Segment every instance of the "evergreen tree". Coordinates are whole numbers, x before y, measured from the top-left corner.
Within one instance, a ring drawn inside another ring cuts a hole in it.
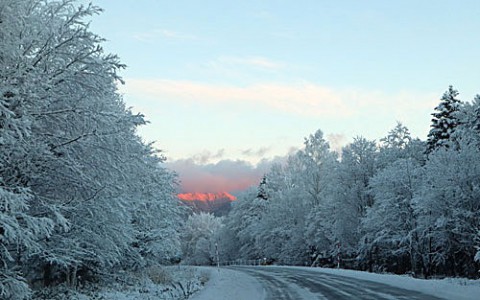
[[[263,199],[264,200],[268,200],[267,185],[267,180],[266,175],[264,175],[259,185],[257,198]]]
[[[451,141],[451,137],[455,129],[459,122],[456,114],[459,110],[461,102],[460,100],[456,98],[459,94],[451,85],[449,88],[442,96],[440,104],[435,109],[435,111],[432,115],[433,117],[430,131],[428,135],[427,146],[427,154],[438,148],[444,146],[448,147],[448,142]]]

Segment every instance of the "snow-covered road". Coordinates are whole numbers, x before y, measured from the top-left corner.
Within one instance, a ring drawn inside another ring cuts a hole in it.
[[[253,268],[243,267],[235,267],[234,269],[248,274],[258,279],[266,291],[266,295],[265,299],[286,300],[309,299],[384,299],[426,299],[430,300],[441,299],[436,297],[379,283],[336,275],[331,274],[327,274],[306,270],[287,268],[281,268],[257,267]]]
[[[265,300],[273,299],[277,300],[300,299],[381,299],[444,299],[467,300],[477,299],[480,292],[480,284],[474,280],[459,279],[427,280],[416,279],[406,276],[383,274],[376,274],[358,271],[317,268],[271,266],[264,267],[253,266],[232,266],[219,269],[214,268],[200,268],[206,272],[210,272],[210,279],[204,289],[194,296],[192,300]]]

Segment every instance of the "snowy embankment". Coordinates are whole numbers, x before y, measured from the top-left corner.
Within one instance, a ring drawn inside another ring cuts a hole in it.
[[[233,299],[240,300],[249,300],[253,299],[260,300],[265,299],[265,291],[261,284],[252,277],[242,272],[221,268],[219,271],[217,268],[209,267],[198,267],[202,271],[209,272],[210,276],[209,281],[205,284],[204,288],[193,296],[190,300],[229,300]]]
[[[110,300],[173,300],[188,299],[195,293],[202,289],[204,284],[208,282],[210,275],[208,271],[200,270],[199,268],[188,266],[174,266],[166,267],[157,266],[159,267],[149,268],[136,273],[128,272],[119,272],[113,276],[110,282],[101,284],[84,286],[77,289],[73,289],[65,286],[58,286],[37,292],[33,299],[38,299],[61,300],[67,299],[72,300],[91,300],[95,299]]]
[[[334,275],[342,276],[385,284],[395,287],[419,292],[445,299],[466,300],[479,299],[480,291],[480,281],[457,278],[422,280],[406,276],[386,274],[379,274],[350,270],[319,268],[297,267],[289,267],[277,266],[280,268],[289,268]],[[219,271],[215,268],[204,267],[199,269],[209,272],[210,276],[209,280],[205,285],[204,289],[194,295],[190,300],[227,299],[265,299],[265,290],[260,283],[250,276],[242,272],[223,268]],[[269,268],[276,268],[276,266],[272,266]]]
[[[98,294],[102,299],[109,300],[154,300],[163,299],[167,300],[188,299],[196,292],[202,289],[204,284],[208,281],[209,273],[191,266],[176,266],[170,267],[157,268],[147,273],[141,280],[137,280],[134,284],[129,287],[122,285],[113,286],[105,289]]]

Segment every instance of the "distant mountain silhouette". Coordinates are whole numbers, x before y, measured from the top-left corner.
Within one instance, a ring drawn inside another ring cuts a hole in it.
[[[214,214],[216,216],[223,216],[227,215],[231,208],[231,202],[236,200],[236,197],[226,192],[221,192],[219,193],[188,193],[178,194],[178,198],[185,204],[191,207],[194,212],[206,212]]]

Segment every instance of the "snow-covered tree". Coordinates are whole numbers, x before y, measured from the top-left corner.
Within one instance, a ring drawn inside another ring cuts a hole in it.
[[[338,165],[337,154],[331,151],[328,142],[324,139],[322,130],[317,130],[316,132],[305,139],[305,149],[297,154],[303,170],[299,174],[299,187],[303,192],[304,202],[309,207],[306,219],[305,238],[309,246],[312,250],[314,256],[329,249],[331,242],[330,234],[332,218],[328,214],[332,211],[328,209],[329,202],[328,199],[332,192],[333,183],[336,175],[336,169]]]
[[[360,257],[366,266],[376,265],[376,268],[394,272],[404,273],[408,271],[416,273],[419,260],[419,245],[417,227],[417,215],[414,208],[413,198],[420,182],[419,178],[420,174],[419,170],[420,166],[417,161],[410,159],[399,159],[382,170],[372,178],[369,184],[374,201],[373,207],[368,208],[367,213],[362,222],[362,230],[364,234],[360,246]]]
[[[183,245],[183,250],[184,262],[188,264],[201,265],[211,265],[215,263],[215,248],[218,243],[219,238],[218,235],[223,225],[221,218],[216,217],[211,214],[200,212],[202,213],[191,215],[187,220],[184,226],[182,235]]]
[[[453,139],[460,139],[464,142],[478,144],[476,145],[480,146],[480,95],[476,95],[472,102],[465,102],[461,104],[458,112],[456,113],[459,123],[453,135]]]
[[[303,186],[305,190],[309,195],[312,208],[322,203],[322,193],[326,192],[329,182],[329,176],[337,161],[337,156],[335,152],[330,151],[330,147],[328,143],[324,138],[323,132],[318,129],[315,133],[306,138],[304,143],[305,149],[297,154],[301,156],[303,168],[302,176]]]
[[[220,241],[221,245],[220,249],[222,257],[227,260],[244,259],[257,259],[262,257],[262,250],[257,248],[256,240],[261,230],[260,222],[266,214],[270,200],[266,200],[258,197],[258,187],[252,187],[237,196],[237,200],[233,203],[231,211],[225,221],[225,225],[220,234]]]
[[[460,94],[451,86],[449,86],[449,90],[445,92],[440,100],[440,104],[435,109],[435,111],[432,115],[433,117],[430,131],[428,135],[427,148],[427,152],[431,152],[440,147],[447,146],[453,133],[459,122],[456,114],[458,111],[461,103],[459,99],[455,98]]]
[[[419,216],[419,229],[423,245],[423,258],[426,276],[435,273],[457,276],[462,275],[474,276],[479,266],[474,263],[476,251],[475,237],[478,233],[480,226],[480,201],[480,165],[478,161],[480,157],[480,151],[475,144],[467,144],[459,140],[460,150],[449,148],[440,149],[430,155],[424,169],[425,177],[415,199],[417,212]]]
[[[262,257],[266,258],[270,261],[274,261],[281,264],[292,264],[303,265],[309,261],[308,252],[308,245],[304,237],[305,225],[305,216],[308,210],[308,207],[300,195],[298,189],[290,189],[273,196],[271,202],[265,215],[260,221],[260,226],[261,230],[257,233],[255,244]]]
[[[385,148],[404,149],[409,145],[412,140],[409,129],[400,122],[397,122],[396,126],[388,132],[387,136],[380,140]]]
[[[255,241],[256,248],[261,252],[262,256],[270,261],[285,264],[298,264],[302,265],[309,262],[308,251],[308,244],[305,239],[305,217],[311,209],[311,204],[307,195],[303,189],[303,181],[302,172],[304,167],[302,160],[303,155],[296,154],[289,157],[284,165],[274,165],[267,174],[269,181],[269,204],[266,208],[264,216],[259,223],[260,228]]]
[[[268,200],[267,185],[267,178],[268,177],[264,176],[261,181],[259,186],[257,198],[264,199],[264,200]]]
[[[392,163],[400,159],[414,159],[423,164],[425,160],[425,143],[417,138],[412,137],[408,128],[398,121],[397,124],[393,129],[388,132],[387,136],[380,140],[381,144],[379,150],[377,162],[377,168],[382,169]]]
[[[26,290],[25,279],[33,283],[55,284],[64,281],[75,286],[78,274],[95,274],[108,268],[140,264],[153,255],[157,258],[166,259],[178,251],[176,227],[170,225],[179,224],[178,208],[173,196],[173,178],[170,172],[158,166],[164,159],[134,133],[137,127],[146,123],[142,115],[134,114],[126,107],[117,91],[117,84],[122,82],[117,73],[124,67],[116,55],[105,54],[101,46],[102,38],[90,31],[86,19],[101,10],[93,5],[78,6],[74,0],[26,1],[7,0],[0,3],[0,143],[0,192],[1,196],[0,239],[2,266],[5,270],[0,277],[0,295],[15,294],[22,298]]]
[[[408,128],[398,122],[395,128],[391,130],[385,138],[381,139],[382,143],[379,150],[377,163],[378,173],[371,178],[369,185],[370,193],[373,198],[373,206],[369,207],[362,221],[362,238],[359,246],[361,266],[370,268],[385,269],[394,272],[403,272],[410,271],[417,273],[419,257],[417,225],[416,216],[414,212],[413,198],[421,179],[419,169],[424,162],[424,143],[411,137]]]
[[[29,297],[30,291],[23,272],[19,266],[24,265],[24,257],[41,250],[41,246],[38,242],[39,239],[48,237],[52,229],[52,221],[47,218],[32,216],[28,214],[28,208],[32,198],[27,188],[6,186],[4,182],[0,176],[0,275],[0,297],[3,299],[23,299]]]
[[[342,159],[337,169],[330,171],[335,174],[334,181],[331,185],[331,192],[326,205],[323,209],[326,216],[324,219],[330,229],[329,236],[330,244],[329,253],[349,258],[355,257],[357,252],[357,246],[361,236],[360,227],[361,220],[365,215],[367,210],[373,203],[373,199],[368,190],[370,178],[376,173],[376,166],[377,148],[374,141],[369,141],[361,137],[356,137],[353,142],[342,149]]]

